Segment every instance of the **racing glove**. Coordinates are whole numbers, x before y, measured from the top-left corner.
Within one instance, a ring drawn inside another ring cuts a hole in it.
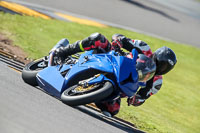
[[[124,44],[125,44],[129,41],[127,40],[131,40],[127,38],[123,35],[119,34],[114,34],[112,37],[112,46],[115,48],[122,48]]]
[[[141,98],[141,96],[137,94],[135,95],[134,96],[127,99],[128,106],[133,105],[134,106],[138,106],[142,105],[145,101],[145,99]]]
[[[120,48],[124,47],[123,48],[131,52],[133,50],[131,49],[135,49],[139,52],[137,53],[143,54],[142,50],[134,45],[133,41],[129,38],[125,37],[124,35],[118,34],[114,34],[112,37],[112,45],[114,49]]]

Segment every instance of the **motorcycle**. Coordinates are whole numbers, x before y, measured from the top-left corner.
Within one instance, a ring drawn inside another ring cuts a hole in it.
[[[114,92],[119,92],[120,94],[124,94],[128,97],[133,96],[137,91],[139,87],[138,76],[136,69],[136,61],[138,56],[138,52],[134,49],[132,51],[133,58],[131,59],[121,55],[121,50],[113,50],[109,52],[105,53],[94,54],[94,50],[87,51],[82,54],[78,54],[70,56],[63,60],[59,59],[55,59],[54,54],[55,49],[64,46],[69,45],[69,41],[67,39],[63,39],[51,50],[49,56],[45,56],[45,57],[35,61],[28,63],[25,67],[22,72],[22,77],[25,82],[33,86],[38,86],[54,97],[61,99],[61,101],[71,106],[75,106],[80,105],[96,102],[108,99]]]

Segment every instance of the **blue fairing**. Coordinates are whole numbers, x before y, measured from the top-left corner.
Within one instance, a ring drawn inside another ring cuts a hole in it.
[[[113,67],[111,62],[110,61],[109,57],[105,54],[92,54],[93,50],[89,51],[81,55],[80,59],[79,57],[79,62],[72,67],[68,73],[65,78],[66,78],[66,80],[64,86],[68,86],[69,83],[70,85],[70,80],[74,78],[73,77],[80,73],[89,69],[93,69],[98,70],[103,72],[112,73],[113,73]],[[85,58],[87,55],[87,61]],[[62,88],[64,89],[66,88]],[[61,90],[63,91],[65,90]]]
[[[79,62],[75,65],[73,66],[68,75],[67,78],[71,77],[71,75],[75,75],[74,74],[85,69],[94,69],[110,73],[113,73],[113,67],[111,61],[110,63],[109,55],[103,54],[91,54],[92,51],[87,52],[89,53],[84,54],[80,57]],[[83,57],[87,56],[87,60]]]
[[[135,65],[136,63],[137,53],[138,52],[133,50],[132,52],[134,58],[132,59],[127,58],[123,56],[118,56],[116,52],[112,51],[108,53],[100,54],[92,54],[93,51],[89,51],[81,55],[79,59],[78,63],[69,65],[64,65],[61,69],[59,65],[47,67],[37,74],[37,79],[39,86],[43,88],[48,92],[53,95],[57,97],[60,97],[61,93],[70,86],[70,82],[78,75],[83,72],[92,69],[98,70],[102,72],[113,74],[115,76],[115,80],[114,81],[101,74],[99,77],[89,82],[92,83],[90,84],[101,82],[105,80],[110,81],[113,85],[115,87],[119,87],[123,93],[127,95],[129,97],[134,95],[138,88],[138,75],[136,71]],[[66,75],[62,75],[63,72],[67,72]]]
[[[51,67],[48,67],[44,69],[40,72],[37,75],[37,79],[39,86],[49,93],[57,97],[60,97],[60,93],[62,89],[64,81],[65,81],[64,77],[60,74],[60,71],[58,71],[58,67],[53,66],[49,66]]]
[[[117,57],[119,58],[116,58],[117,65],[116,63],[114,67],[116,78],[117,76],[117,81],[119,86],[126,95],[130,97],[131,95],[132,97],[137,90],[138,88],[138,75],[135,69],[133,68],[135,68],[135,64],[133,63],[132,59],[127,58],[120,56]]]

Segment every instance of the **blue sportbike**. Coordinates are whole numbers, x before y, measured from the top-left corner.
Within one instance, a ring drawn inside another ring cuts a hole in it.
[[[119,92],[120,94],[124,94],[128,97],[134,96],[139,87],[138,77],[138,73],[136,70],[136,61],[138,56],[138,52],[134,49],[132,51],[133,59],[128,58],[122,55],[119,50],[113,50],[106,53],[102,53],[94,54],[94,50],[88,51],[82,54],[78,54],[70,56],[65,59],[61,59],[54,57],[54,50],[59,47],[69,45],[66,39],[56,45],[50,52],[49,56],[46,56],[38,60],[33,61],[26,65],[22,72],[22,77],[25,82],[33,86],[38,86],[43,89],[51,95],[60,99],[65,103],[72,106],[81,105],[105,100],[109,98],[114,92]]]

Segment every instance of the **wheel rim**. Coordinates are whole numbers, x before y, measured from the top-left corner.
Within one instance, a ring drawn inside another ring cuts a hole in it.
[[[65,91],[64,94],[68,96],[76,96],[86,94],[96,90],[98,87],[99,89],[100,84],[94,84],[96,85],[91,85],[87,87],[80,86],[76,86],[76,87],[70,90]]]
[[[35,63],[28,68],[31,70],[41,70],[45,68],[46,66],[47,68],[47,64],[43,61],[45,60],[40,60],[42,61],[39,61]]]

